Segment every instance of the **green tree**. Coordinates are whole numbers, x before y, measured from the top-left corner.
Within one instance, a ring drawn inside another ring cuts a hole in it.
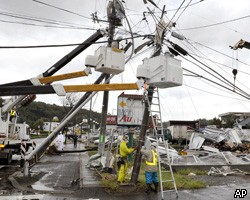
[[[37,129],[42,130],[43,128],[44,119],[43,118],[39,118],[41,119],[36,120],[32,125],[33,128]]]
[[[231,114],[227,116],[226,116],[224,120],[225,120],[226,123],[223,125],[223,128],[233,128],[234,125],[236,121],[237,117],[232,114]]]

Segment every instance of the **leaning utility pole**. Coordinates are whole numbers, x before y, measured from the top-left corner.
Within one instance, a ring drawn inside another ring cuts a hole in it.
[[[108,47],[112,47],[113,38],[114,38],[115,27],[121,25],[121,18],[120,20],[118,16],[117,18],[117,9],[115,5],[116,5],[118,0],[113,0],[112,2],[110,1],[107,7],[107,12],[109,24],[109,30]],[[106,122],[108,107],[109,91],[104,91],[102,109],[102,115],[100,129],[100,133],[98,149],[98,153],[101,155],[104,153],[105,145],[106,125]],[[106,74],[106,80],[109,79],[110,75],[111,74]],[[108,81],[107,84],[109,83]]]
[[[148,97],[149,103],[145,97],[145,107],[142,122],[141,129],[139,137],[139,140],[135,157],[133,169],[130,182],[136,184],[139,175],[141,164],[142,155],[140,151],[141,151],[142,146],[144,145],[146,133],[147,128],[149,119],[149,107],[152,102],[152,98],[154,93],[154,88],[153,86],[149,86],[149,88],[147,89],[148,95]],[[155,39],[156,37],[155,51],[152,57],[154,57],[160,55],[162,47],[162,43],[165,31],[164,22],[162,19],[163,19],[163,15],[165,11],[165,5],[162,12],[162,14],[161,19],[158,25],[159,30],[158,31],[156,27],[156,32]]]

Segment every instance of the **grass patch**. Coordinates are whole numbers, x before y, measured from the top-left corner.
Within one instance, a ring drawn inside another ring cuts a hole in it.
[[[45,138],[49,135],[46,133],[43,134],[38,134],[40,135],[36,134],[38,135],[32,134],[30,136],[31,140],[32,139]]]
[[[102,173],[101,176],[102,176],[101,183],[106,189],[112,192],[116,192],[119,191],[119,185],[117,181],[117,177],[118,176],[107,173]]]
[[[188,176],[189,173],[194,173],[197,175],[202,175],[206,174],[207,176],[207,172],[204,170],[190,169],[188,168],[174,173],[174,177],[176,182],[176,185],[178,190],[183,189],[197,189],[204,188],[206,187],[206,183],[202,181],[197,180],[192,176]],[[117,176],[115,175],[108,174],[102,173],[101,175],[102,177],[101,184],[108,190],[112,192],[121,192],[117,180]],[[144,162],[141,166],[141,168],[140,173],[138,177],[138,181],[136,185],[136,190],[139,191],[145,191],[146,189],[145,176],[145,166]],[[174,189],[174,187],[173,182],[163,182],[163,189],[165,190]],[[171,173],[163,172],[162,175],[162,180],[172,180]],[[158,180],[159,178],[159,172],[158,174]]]
[[[196,169],[190,168],[185,168],[187,169],[182,169],[178,171],[178,174],[185,175],[189,175],[187,174],[193,173],[197,175],[207,175],[208,172],[205,170]]]

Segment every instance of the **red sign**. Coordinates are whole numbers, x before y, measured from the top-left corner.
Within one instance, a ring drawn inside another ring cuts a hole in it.
[[[106,120],[106,124],[109,125],[116,125],[117,123],[117,116],[107,116]]]

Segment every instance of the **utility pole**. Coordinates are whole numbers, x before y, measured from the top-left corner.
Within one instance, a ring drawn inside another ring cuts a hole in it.
[[[139,141],[136,152],[135,157],[133,168],[133,169],[130,182],[136,184],[139,175],[141,164],[142,155],[140,151],[141,151],[141,149],[144,144],[146,133],[147,128],[149,119],[149,107],[152,102],[152,98],[154,93],[154,88],[153,86],[149,86],[148,90],[147,88],[148,95],[147,93],[149,102],[148,102],[146,97],[145,99],[145,107],[142,122],[141,129],[139,137]],[[162,21],[165,10],[165,5],[163,8],[161,19],[158,25],[162,31],[162,32],[156,29],[156,34],[155,38],[160,37],[160,40],[156,41],[155,51],[152,57],[154,57],[160,55],[162,47],[162,42],[164,37],[165,29],[163,24]]]
[[[106,125],[106,120],[108,108],[109,91],[104,91],[102,109],[102,114],[100,132],[99,143],[98,148],[98,152],[101,156],[104,153],[105,145]],[[109,23],[109,30],[108,47],[111,47],[112,45],[115,29],[115,25],[119,24],[120,20],[121,19],[117,18],[116,13],[115,2],[116,4],[118,0],[113,0],[112,2],[110,1],[107,8],[107,11]],[[106,74],[106,76],[105,80],[107,80],[110,76],[110,74]],[[107,84],[109,83],[108,81]]]

